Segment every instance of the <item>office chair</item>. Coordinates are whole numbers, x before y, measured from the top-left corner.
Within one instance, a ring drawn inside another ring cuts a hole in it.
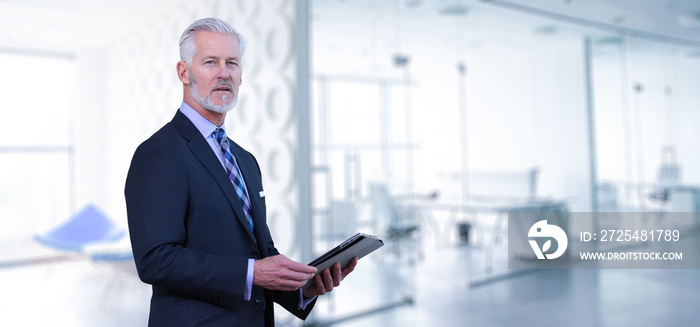
[[[88,205],[81,210],[62,224],[43,234],[35,235],[34,239],[39,243],[50,248],[62,251],[71,252],[82,252],[86,246],[103,242],[112,242],[118,240],[126,235],[126,231],[120,228],[101,211],[93,205]]]
[[[373,227],[388,243],[386,251],[394,254],[398,257],[405,255],[415,256],[417,259],[421,259],[423,254],[418,236],[421,232],[421,225],[429,214],[418,202],[433,201],[438,197],[437,191],[426,194],[410,194],[399,196],[391,195],[388,188],[385,184],[370,184],[369,189],[370,204],[374,221]]]
[[[130,246],[118,247],[111,248],[95,246],[87,250],[90,254],[90,260],[95,267],[106,272],[107,274],[105,283],[101,293],[100,306],[106,308],[113,293],[128,286],[138,287],[142,285],[138,276],[132,252]]]

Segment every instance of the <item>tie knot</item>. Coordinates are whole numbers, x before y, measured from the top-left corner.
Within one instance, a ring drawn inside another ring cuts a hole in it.
[[[213,133],[212,133],[219,143],[221,143],[226,140],[227,142],[226,134],[223,128],[216,128]]]

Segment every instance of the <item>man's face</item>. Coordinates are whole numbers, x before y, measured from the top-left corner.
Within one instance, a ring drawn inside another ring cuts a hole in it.
[[[221,113],[229,112],[235,105],[238,97],[238,90],[242,80],[241,76],[242,72],[241,65],[240,50],[237,37],[233,35],[228,35],[205,31],[195,33],[194,40],[197,50],[188,71],[190,83],[189,90],[193,98],[205,109]]]

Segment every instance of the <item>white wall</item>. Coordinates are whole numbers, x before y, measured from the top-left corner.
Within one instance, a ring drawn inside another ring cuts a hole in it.
[[[467,115],[467,165],[473,180],[481,173],[524,174],[531,168],[540,168],[538,194],[568,201],[572,210],[585,211],[590,209],[590,176],[589,141],[583,40],[576,38],[534,40],[528,47],[483,46],[467,51],[465,61],[467,68],[465,95]],[[417,81],[412,96],[417,117],[413,129],[420,148],[415,157],[418,183],[425,187],[442,187],[445,201],[459,201],[459,189],[450,184],[449,175],[461,173],[460,142],[460,119],[458,107],[457,61],[452,53],[416,56],[414,67],[422,64],[429,68],[414,71],[413,76]],[[472,195],[487,192],[474,180],[468,190]],[[511,188],[524,189],[514,183]]]
[[[677,54],[676,59],[677,60],[675,72],[677,78],[674,90],[674,96],[672,103],[674,110],[674,124],[680,124],[682,128],[674,130],[674,134],[678,139],[678,159],[682,170],[681,174],[682,182],[693,185],[700,185],[700,156],[697,155],[697,149],[700,149],[700,134],[697,129],[700,124],[700,83],[700,54],[695,50],[695,55],[691,56],[686,52]]]
[[[695,185],[700,184],[700,160],[695,151],[698,145],[697,125],[700,120],[697,109],[700,104],[700,95],[697,91],[697,86],[700,81],[700,59],[691,55],[691,51],[682,48],[625,38],[621,43],[594,47],[593,66],[597,148],[599,180],[632,183],[652,183],[657,181],[657,170],[662,161],[662,147],[673,146],[681,169],[681,183]]]
[[[105,97],[107,93],[107,76],[104,67],[107,59],[105,51],[101,49],[82,49],[76,54],[77,72],[77,108],[74,119],[75,147],[75,205],[77,210],[88,204],[93,204],[101,208],[107,208],[109,204],[108,195],[108,184],[110,173],[107,158],[110,150],[107,144],[109,133],[106,106],[108,104]],[[126,222],[118,219],[122,223]]]
[[[208,0],[181,4],[177,3],[161,13],[156,13],[146,25],[102,48],[82,51],[79,56],[80,78],[80,114],[76,131],[78,138],[78,203],[96,202],[113,218],[126,226],[126,213],[123,190],[131,158],[138,145],[173,118],[182,100],[182,86],[177,78],[175,67],[179,59],[178,42],[182,31],[196,19],[213,16],[227,20],[246,37],[247,47],[243,59],[243,82],[238,106],[228,115],[226,123],[232,138],[255,155],[261,164],[268,205],[268,219],[279,249],[291,256],[301,256],[300,234],[306,233],[299,222],[308,218],[300,212],[307,207],[302,201],[309,201],[308,187],[299,171],[309,165],[300,165],[308,155],[308,141],[301,140],[299,126],[306,108],[294,104],[307,98],[304,87],[299,87],[301,74],[296,70],[307,41],[303,33],[296,33],[306,24],[306,17],[298,19],[303,13],[303,1],[281,1],[263,2]]]

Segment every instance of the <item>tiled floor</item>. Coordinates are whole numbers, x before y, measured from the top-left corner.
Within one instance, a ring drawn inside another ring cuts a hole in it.
[[[696,326],[700,321],[700,270],[550,270],[530,271],[518,276],[473,287],[469,286],[470,282],[482,279],[469,277],[477,270],[463,260],[481,252],[467,247],[446,247],[434,249],[427,245],[424,259],[416,268],[415,304],[371,315],[341,324],[346,327],[389,326]],[[375,286],[398,290],[409,289],[402,278],[382,277],[382,274],[395,275],[388,269],[372,273],[383,281]],[[339,289],[336,295],[336,308],[353,306],[370,301],[340,293],[358,293],[353,289]]]
[[[115,275],[111,268],[97,265],[84,259],[0,268],[0,305],[2,312],[0,326],[103,326],[108,327],[145,326],[148,312],[148,299],[150,292],[148,287],[125,274]]]
[[[367,257],[342,286],[318,304],[313,319],[317,326],[334,319],[352,317],[357,313],[377,311],[367,315],[346,320],[335,325],[347,327],[392,326],[697,326],[700,321],[700,270],[551,270],[533,271],[519,276],[474,287],[469,286],[480,249],[461,246],[438,246],[429,241],[421,247],[422,256],[415,255],[418,251],[400,252],[401,256]],[[0,304],[4,326],[69,326],[73,327],[146,326],[150,289],[126,273],[113,276],[114,269],[84,260],[67,261],[0,268]],[[297,326],[301,324],[279,310],[278,326]],[[414,303],[382,311],[377,309],[399,303],[408,296]],[[407,264],[407,255],[415,259],[413,268]]]

